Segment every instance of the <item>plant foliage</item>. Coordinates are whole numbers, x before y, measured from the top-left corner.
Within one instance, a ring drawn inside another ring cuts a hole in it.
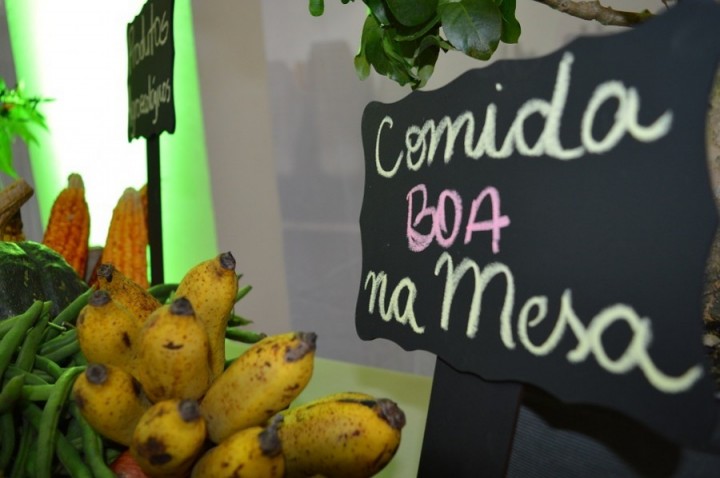
[[[32,130],[32,124],[47,129],[44,117],[38,109],[39,104],[49,100],[37,97],[27,97],[20,84],[15,88],[8,88],[4,79],[0,78],[0,171],[13,178],[19,177],[13,166],[12,145],[17,137],[27,143],[37,143],[37,139]]]
[[[363,26],[359,51],[354,59],[357,74],[362,79],[368,78],[372,67],[378,74],[388,77],[402,86],[409,85],[413,89],[423,88],[431,76],[440,53],[456,50],[476,59],[487,60],[492,56],[500,42],[516,44],[522,31],[515,15],[516,0],[362,0],[367,7],[368,15]],[[309,0],[309,11],[314,17],[324,14],[324,0]],[[344,5],[355,0],[340,0]]]

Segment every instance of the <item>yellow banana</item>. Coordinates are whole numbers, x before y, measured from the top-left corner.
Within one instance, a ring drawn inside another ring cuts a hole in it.
[[[395,402],[385,398],[355,398],[342,396],[337,399],[323,398],[279,413],[282,422],[278,431],[282,445],[287,478],[295,478],[319,475],[328,478],[366,478],[374,475],[384,468],[393,457],[400,444],[401,430],[405,424],[405,415]]]
[[[181,477],[187,475],[201,452],[206,439],[206,425],[200,413],[197,401],[188,399],[172,399],[157,402],[145,412],[135,428],[130,446],[130,452],[144,472],[152,478],[159,477]]]
[[[235,433],[203,454],[193,468],[191,478],[282,478],[284,474],[284,461],[281,451],[281,444],[278,437],[276,423],[264,428],[260,426],[249,427]]]
[[[364,392],[350,391],[345,391],[341,392],[337,392],[323,396],[317,398],[304,404],[300,404],[300,406],[313,405],[324,402],[331,401],[353,400],[357,401],[366,400],[374,400],[377,398],[370,394]]]
[[[210,384],[210,363],[208,338],[205,329],[195,316],[192,305],[186,298],[176,298],[172,303],[161,306],[150,315],[141,331],[137,348],[136,370],[137,376],[147,395],[153,402],[173,398],[198,399],[204,395]]]
[[[205,326],[209,338],[212,357],[212,366],[213,376],[216,377],[223,372],[225,360],[225,332],[230,314],[233,308],[238,291],[238,278],[235,271],[236,265],[236,260],[230,252],[224,252],[213,258],[202,262],[190,269],[181,280],[175,293],[175,297],[186,297],[192,303],[198,318]]]
[[[89,363],[102,363],[121,367],[133,373],[134,353],[140,330],[140,326],[137,320],[129,310],[114,300],[109,292],[100,289],[94,291],[88,300],[88,304],[82,309],[77,318],[77,334],[79,345],[85,357]]]
[[[134,429],[143,414],[150,405],[146,398],[142,394],[140,385],[128,372],[116,366],[99,364],[90,364],[82,374],[77,377],[73,386],[72,396],[84,418],[98,433],[111,440],[126,446],[130,445]]]
[[[141,324],[156,309],[160,307],[161,303],[144,288],[129,278],[109,263],[103,263],[97,267],[97,276],[98,288],[105,290],[111,293],[114,299],[130,310]]]
[[[208,423],[208,432],[212,441],[219,443],[235,432],[241,429],[262,424],[277,412],[287,407],[305,387],[312,376],[316,343],[316,334],[311,332],[290,332],[265,338],[253,345],[237,358],[211,385],[201,403],[201,409]]]

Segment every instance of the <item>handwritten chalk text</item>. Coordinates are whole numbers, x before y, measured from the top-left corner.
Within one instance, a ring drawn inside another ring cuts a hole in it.
[[[441,191],[437,201],[437,206],[428,206],[428,192],[425,184],[418,184],[409,191],[406,197],[408,206],[407,223],[406,232],[409,249],[415,252],[420,252],[426,249],[434,240],[442,247],[447,249],[453,245],[458,235],[463,217],[462,199],[457,191],[448,189]],[[491,185],[482,190],[472,202],[465,229],[464,244],[468,244],[472,239],[474,232],[483,231],[490,231],[492,235],[492,250],[495,255],[500,251],[500,237],[501,229],[507,227],[510,223],[509,217],[500,213],[500,196],[498,190]],[[477,218],[480,207],[486,199],[490,202],[491,214],[490,219],[481,220]],[[430,232],[425,235],[416,229],[425,218],[431,218],[431,225]],[[446,210],[446,205],[449,200],[452,213],[453,221],[452,228],[448,228]],[[415,215],[415,204],[413,198],[419,194],[421,203],[420,209]]]
[[[569,148],[561,144],[560,135],[565,107],[571,83],[571,69],[575,55],[566,51],[559,64],[551,100],[532,98],[528,100],[519,108],[507,133],[498,148],[497,123],[498,109],[495,103],[489,103],[485,110],[485,117],[480,132],[476,137],[476,116],[470,111],[466,111],[454,118],[445,115],[439,122],[429,118],[421,125],[411,125],[405,130],[404,151],[400,151],[395,160],[389,164],[381,158],[380,145],[384,130],[393,128],[395,120],[389,115],[384,116],[377,128],[374,159],[376,172],[382,177],[393,178],[404,164],[409,172],[417,171],[425,165],[430,166],[434,161],[441,143],[445,144],[442,157],[445,164],[449,163],[455,152],[456,144],[460,138],[465,157],[477,160],[483,157],[502,159],[517,153],[529,157],[547,156],[558,160],[574,160],[588,153],[599,154],[609,152],[628,134],[637,141],[648,143],[658,140],[670,132],[674,115],[669,109],[648,125],[640,124],[638,117],[640,112],[640,97],[637,89],[614,79],[601,83],[595,88],[584,110],[581,120],[580,144]],[[603,137],[594,137],[593,129],[598,111],[604,104],[614,99],[617,103],[613,124]],[[533,115],[540,115],[544,121],[542,131],[534,144],[529,144],[525,135],[525,121]]]
[[[649,349],[652,343],[652,325],[649,318],[640,316],[631,306],[619,303],[606,307],[584,324],[573,310],[571,289],[566,289],[561,296],[558,315],[550,333],[542,342],[531,338],[530,331],[547,319],[548,297],[543,295],[532,296],[525,301],[518,311],[514,334],[512,321],[516,294],[514,277],[509,267],[500,262],[493,262],[482,268],[470,258],[463,258],[457,266],[449,253],[443,252],[436,261],[434,276],[444,276],[442,308],[440,312],[440,328],[445,331],[450,330],[451,322],[460,319],[451,317],[455,295],[461,281],[467,275],[475,282],[466,323],[465,336],[473,340],[478,333],[484,293],[492,281],[499,278],[505,286],[505,297],[499,317],[499,338],[506,350],[516,350],[518,343],[533,356],[542,357],[554,353],[563,339],[571,333],[578,344],[564,355],[570,364],[582,364],[592,355],[600,367],[611,374],[624,374],[638,368],[651,385],[663,393],[678,393],[689,390],[703,375],[702,365],[694,365],[678,376],[669,375],[658,368],[650,356]],[[417,287],[409,277],[402,278],[387,298],[388,278],[385,272],[369,271],[365,277],[364,290],[370,289],[368,301],[368,314],[373,315],[377,306],[382,320],[389,322],[393,320],[408,326],[417,334],[424,334],[426,326],[419,324],[414,308],[418,295]],[[632,335],[623,352],[616,359],[609,356],[603,343],[604,333],[617,323],[625,323]]]

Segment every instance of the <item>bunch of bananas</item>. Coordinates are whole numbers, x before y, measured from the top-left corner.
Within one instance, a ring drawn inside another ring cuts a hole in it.
[[[300,406],[291,406],[312,378],[317,336],[311,332],[293,332],[261,337],[233,361],[226,362],[225,341],[233,308],[239,294],[235,259],[229,251],[198,264],[188,272],[168,299],[163,302],[107,263],[98,267],[98,284],[76,321],[79,345],[89,364],[73,385],[72,396],[81,414],[99,434],[125,447],[149,477],[305,477],[316,476],[354,478],[374,476],[392,459],[399,445],[405,416],[394,401],[355,392],[337,393]]]

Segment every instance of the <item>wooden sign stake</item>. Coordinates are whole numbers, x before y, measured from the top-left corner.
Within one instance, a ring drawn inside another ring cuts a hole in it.
[[[160,171],[160,146],[159,135],[150,135],[146,141],[147,166],[148,222],[148,236],[150,249],[151,283],[153,285],[164,283],[163,255],[161,190]]]
[[[459,477],[479,476],[493,478],[505,476],[509,462],[523,388],[522,384],[514,382],[489,382],[473,374],[459,372],[438,356],[436,363],[418,474],[418,478],[432,478],[440,476]]]

